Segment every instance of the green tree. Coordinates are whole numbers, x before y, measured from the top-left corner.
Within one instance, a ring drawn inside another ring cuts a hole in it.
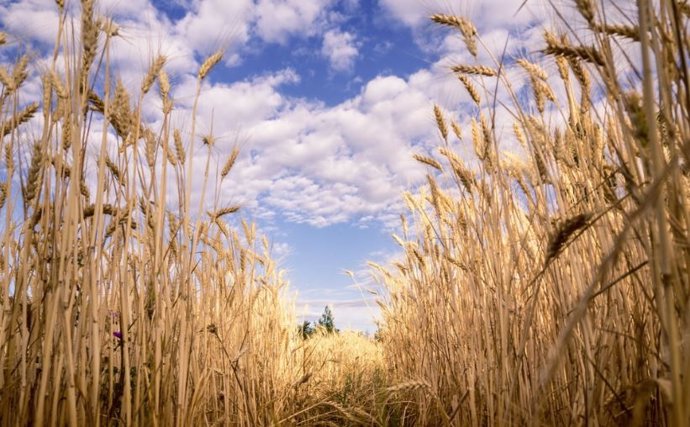
[[[305,320],[301,325],[298,325],[298,332],[302,338],[302,339],[306,339],[310,337],[313,333],[314,329],[310,322]]]
[[[327,333],[339,332],[339,330],[335,327],[334,318],[333,314],[331,309],[326,305],[324,311],[321,317],[318,321],[318,325],[324,328]]]

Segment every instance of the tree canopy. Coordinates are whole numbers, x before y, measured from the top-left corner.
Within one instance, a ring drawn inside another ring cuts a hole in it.
[[[329,333],[339,332],[339,330],[335,327],[334,318],[333,314],[329,306],[325,306],[324,311],[321,317],[318,321],[318,325],[322,327]]]

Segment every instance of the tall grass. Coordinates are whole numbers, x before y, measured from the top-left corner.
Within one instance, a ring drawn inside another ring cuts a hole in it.
[[[202,424],[269,425],[294,419],[308,420],[322,409],[315,407],[329,396],[315,392],[299,401],[295,385],[305,374],[316,374],[317,362],[305,363],[307,348],[297,335],[295,314],[284,296],[285,282],[270,257],[268,242],[257,234],[255,226],[244,222],[236,229],[227,220],[239,207],[213,204],[209,196],[221,183],[210,180],[212,137],[196,137],[196,111],[202,82],[223,55],[218,51],[203,62],[197,73],[198,86],[189,128],[177,129],[171,117],[174,107],[165,56],[154,57],[137,93],[130,93],[110,67],[110,48],[119,30],[113,21],[95,17],[93,1],[83,0],[78,20],[80,31],[74,36],[71,31],[73,18],[59,1],[60,24],[51,62],[34,68],[32,55],[21,55],[11,70],[0,68],[0,125],[2,160],[1,206],[3,219],[0,265],[0,425],[198,425]],[[23,86],[35,73],[41,74],[42,96],[41,102],[25,104]],[[162,118],[156,127],[144,121],[141,106],[150,97],[159,97]],[[225,180],[239,155],[235,149],[222,162],[219,179]],[[205,156],[206,170],[194,170],[193,157]],[[14,40],[3,32],[2,43]]]
[[[110,66],[110,47],[119,30],[113,21],[95,17],[93,1],[82,0],[77,35],[72,34],[71,16],[59,0],[60,23],[52,59],[40,66],[26,53],[10,69],[0,67],[1,234],[0,268],[0,425],[440,425],[641,424],[682,426],[690,423],[690,402],[688,188],[689,143],[688,6],[685,2],[639,0],[635,15],[617,21],[594,0],[575,0],[584,29],[544,33],[543,57],[454,65],[452,71],[478,108],[466,130],[438,106],[433,111],[442,141],[436,156],[416,155],[429,169],[428,185],[404,197],[409,209],[398,236],[403,258],[392,266],[372,265],[386,289],[379,342],[354,333],[327,334],[320,331],[307,341],[300,338],[284,280],[270,256],[269,244],[249,222],[227,221],[240,208],[213,201],[238,158],[237,149],[221,159],[217,183],[213,178],[213,135],[197,137],[196,112],[203,82],[223,55],[214,52],[195,73],[198,83],[188,128],[177,128],[171,114],[175,108],[164,56],[155,56],[136,93],[124,86]],[[475,59],[485,45],[467,18],[438,13],[431,20],[457,33]],[[142,108],[157,96],[162,118],[154,124],[143,119]],[[26,99],[24,90],[38,73],[42,85],[41,100]],[[500,131],[500,108],[513,118],[511,137]],[[471,144],[477,157],[468,162],[459,156],[458,144]],[[506,139],[522,146],[522,154],[505,154]],[[511,77],[518,69],[529,86],[519,88]],[[0,50],[13,38],[0,32]],[[194,159],[202,158],[204,170],[195,170]],[[556,85],[544,66],[560,79]],[[627,59],[636,51],[641,61]]]
[[[544,34],[543,64],[559,72],[561,88],[552,87],[542,66],[524,59],[483,64],[458,64],[452,68],[479,108],[466,134],[437,107],[435,113],[443,142],[434,158],[417,156],[431,170],[426,188],[405,197],[412,222],[397,239],[405,256],[392,267],[374,266],[390,294],[384,307],[383,347],[385,359],[399,385],[396,391],[410,399],[408,423],[422,425],[499,425],[644,424],[681,426],[690,424],[689,267],[688,231],[690,208],[687,191],[690,156],[688,4],[672,1],[637,1],[637,15],[617,22],[594,0],[573,1],[587,28]],[[514,140],[523,145],[524,156],[501,154],[495,103],[480,104],[480,99],[494,100],[495,92],[480,93],[475,87],[493,88],[497,86],[514,101],[507,108],[514,121]],[[473,56],[482,41],[465,18],[439,14],[432,19],[464,37]],[[519,66],[532,87],[532,102],[523,101],[507,74]],[[469,167],[452,148],[458,144],[473,144],[478,167]],[[640,53],[640,63],[626,59],[629,52]]]

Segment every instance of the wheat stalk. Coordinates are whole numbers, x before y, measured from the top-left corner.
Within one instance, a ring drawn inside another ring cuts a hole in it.
[[[458,78],[465,88],[477,106],[480,106],[481,102],[480,96],[478,92],[467,76],[460,74],[462,75],[458,75]]]
[[[605,64],[604,60],[600,53],[593,47],[589,46],[573,46],[567,43],[566,39],[558,40],[551,32],[546,32],[544,37],[547,45],[543,52],[549,55],[566,57],[566,58],[574,60],[583,60],[603,67]]]
[[[489,77],[493,77],[497,76],[497,72],[493,69],[487,66],[479,65],[456,65],[451,67],[451,71],[458,73],[467,74],[480,75]]]
[[[442,136],[443,140],[447,142],[448,138],[448,128],[444,118],[443,113],[438,105],[434,105],[434,115],[437,127]]]
[[[203,80],[208,74],[213,67],[223,58],[223,53],[220,49],[207,58],[202,64],[198,72],[198,79]]]
[[[37,194],[40,187],[41,179],[41,174],[45,158],[44,157],[44,149],[41,141],[36,141],[33,145],[31,163],[29,169],[27,180],[27,186],[25,194],[25,200],[28,202],[32,201]]]
[[[464,18],[445,14],[434,14],[431,18],[432,21],[439,24],[453,27],[457,29],[462,33],[465,44],[471,54],[475,57],[477,56],[477,46],[476,39],[477,32],[476,28],[472,23],[472,22]]]
[[[174,137],[173,136],[175,146],[175,150],[178,161],[179,160],[180,164],[184,165],[185,161],[185,152],[180,132],[177,128],[173,131]]]
[[[158,55],[155,59],[151,64],[142,82],[141,89],[142,94],[146,94],[150,89],[163,68],[167,59],[164,55]],[[169,92],[169,86],[168,89]]]
[[[444,170],[443,169],[440,163],[434,159],[430,157],[419,154],[414,154],[413,157],[416,160],[421,163],[434,168],[440,171]]]
[[[233,167],[238,157],[239,153],[239,148],[234,146],[231,152],[223,166],[222,170],[221,171],[221,179],[225,178],[231,170]]]
[[[238,206],[226,206],[228,207],[221,208],[213,212],[208,212],[209,217],[214,221],[218,220],[224,216],[234,213],[236,213],[241,208]]]
[[[0,124],[0,128],[2,131],[0,136],[4,137],[11,133],[21,125],[29,121],[35,114],[38,110],[39,106],[37,102],[30,104],[21,111],[18,112],[12,117],[8,120]]]
[[[551,260],[557,256],[567,241],[569,237],[581,229],[587,226],[588,222],[591,217],[591,214],[580,214],[573,217],[569,218],[560,225],[556,233],[551,237],[547,246],[545,264],[548,264]]]

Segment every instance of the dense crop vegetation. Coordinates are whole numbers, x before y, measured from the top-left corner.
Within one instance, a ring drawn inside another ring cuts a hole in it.
[[[206,209],[238,158],[236,149],[221,160],[217,183],[210,169],[214,136],[196,137],[196,101],[187,127],[177,129],[170,118],[174,106],[164,56],[155,57],[137,93],[131,93],[109,69],[109,43],[119,34],[116,22],[94,16],[93,0],[81,0],[80,30],[75,37],[63,2],[57,1],[61,19],[52,62],[35,65],[31,54],[20,55],[11,67],[0,67],[0,215],[0,424],[277,425],[524,425],[621,424],[682,426],[690,424],[690,198],[689,4],[673,0],[641,0],[625,14],[595,0],[573,0],[583,26],[559,32],[545,30],[541,55],[530,58],[501,58],[487,51],[472,22],[456,15],[436,14],[431,20],[462,38],[472,57],[496,59],[452,66],[451,71],[476,105],[467,130],[439,107],[433,108],[441,140],[438,153],[415,156],[429,168],[428,185],[404,196],[409,209],[397,237],[403,257],[392,266],[371,266],[386,290],[380,301],[384,317],[376,341],[351,332],[337,332],[331,320],[307,335],[284,297],[285,282],[270,257],[269,245],[252,224],[226,221],[239,207],[219,205]],[[156,126],[143,120],[142,105],[148,97],[158,97],[163,119]],[[21,91],[34,74],[40,76],[42,99],[26,100]],[[203,81],[223,55],[217,51],[197,71],[197,101]],[[206,156],[206,170],[192,171],[192,157]],[[460,158],[461,143],[473,146],[476,158]],[[11,35],[0,33],[0,50],[14,42]],[[509,104],[493,102],[499,91],[513,101]],[[191,194],[195,177],[203,182],[200,194]],[[499,109],[511,117],[510,123],[497,122]],[[501,149],[513,142],[522,148],[511,154]]]

